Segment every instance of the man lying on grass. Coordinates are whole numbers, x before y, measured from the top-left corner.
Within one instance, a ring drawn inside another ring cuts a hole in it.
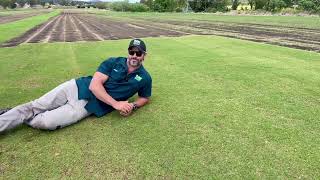
[[[67,126],[77,122],[82,119],[92,114],[100,117],[114,110],[118,110],[122,116],[126,116],[130,115],[136,109],[143,106],[148,102],[151,95],[152,84],[152,80],[150,75],[144,68],[142,64],[146,55],[146,47],[144,42],[139,39],[134,39],[130,41],[127,58],[123,57],[111,58],[101,63],[97,70],[93,76],[83,77],[65,82],[38,99],[16,107],[0,115],[0,132],[6,131],[24,123],[34,128],[53,130]],[[138,92],[138,97],[135,102],[129,103],[128,99]]]

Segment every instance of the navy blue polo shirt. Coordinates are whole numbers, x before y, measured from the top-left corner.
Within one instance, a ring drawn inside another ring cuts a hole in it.
[[[141,97],[147,98],[151,96],[152,82],[151,77],[142,65],[136,70],[128,75],[127,58],[123,57],[118,57],[116,58],[110,58],[102,63],[98,68],[97,71],[102,73],[108,76],[108,80],[104,83],[104,87],[108,94],[116,100],[119,101],[123,101],[128,99],[137,93]],[[78,99],[84,99],[88,101],[85,107],[87,111],[94,114],[98,117],[100,117],[114,110],[113,107],[106,104],[95,97],[93,93],[89,90],[89,86],[92,79],[92,75],[87,77],[83,77],[76,79],[76,83],[78,87]]]

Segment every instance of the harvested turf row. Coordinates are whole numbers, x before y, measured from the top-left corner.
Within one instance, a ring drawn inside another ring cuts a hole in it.
[[[128,33],[128,30],[122,27],[123,24],[119,22],[116,23],[112,21],[105,21],[107,20],[102,21],[99,19],[94,17],[86,16],[85,17],[87,22],[98,28],[101,34],[110,34],[110,36],[105,38],[115,39],[126,38],[131,38],[135,36],[136,32],[134,31],[130,31],[130,33]]]
[[[92,33],[84,23],[84,22],[80,20],[78,16],[74,15],[76,16],[72,16],[74,17],[74,23],[77,25],[79,30],[80,30],[82,35],[82,39],[86,41],[98,41],[99,39],[93,34]]]
[[[70,21],[72,25],[73,29],[75,29],[75,32],[73,34],[73,39],[69,39],[72,41],[82,41],[83,39],[82,31],[80,30],[78,26],[75,22],[73,15],[70,15]]]
[[[93,16],[86,16],[87,21],[91,23],[96,23],[96,26],[100,26],[102,30],[101,33],[105,33],[102,31],[106,30],[111,36],[112,34],[111,38],[116,39],[124,38],[128,38],[137,37],[137,31],[131,29],[133,29],[134,28],[130,28],[129,30],[122,25],[124,25],[123,23],[106,20],[102,20]],[[140,35],[138,35],[138,37],[143,37]]]
[[[269,28],[268,27],[264,27],[264,25],[254,26],[244,26],[240,24],[232,24],[210,23],[194,23],[190,22],[188,23],[176,21],[172,21],[166,22],[160,21],[160,23],[166,23],[174,25],[179,25],[188,26],[196,28],[198,28],[216,30],[227,30],[230,32],[240,32],[250,34],[251,32],[254,34],[263,34],[273,36],[282,36],[293,35],[303,37],[312,37],[313,41],[315,37],[316,38],[320,41],[320,31],[307,31],[305,28],[304,30],[300,29],[296,29],[284,27],[280,27],[278,26],[277,28],[273,27]]]
[[[62,16],[59,16],[59,18],[55,20],[54,24],[52,28],[46,37],[43,41],[44,42],[49,42],[53,35],[55,33],[58,26],[62,18]]]
[[[116,22],[108,19],[102,19],[91,16],[81,16],[82,20],[86,22],[94,28],[101,34],[111,33],[115,39],[123,38],[142,37],[158,36],[163,35],[172,35],[170,34],[177,35],[181,35],[173,31],[160,29],[158,28],[148,28],[148,29],[132,27],[133,26],[128,26],[127,23],[120,22]],[[108,30],[107,32],[105,31]]]
[[[215,25],[217,24],[201,23],[188,23],[177,21],[170,21],[166,22],[162,21],[159,21],[156,26],[169,27],[168,24],[173,26],[171,27],[175,29],[183,30],[190,33],[203,35],[205,34],[209,34],[222,36],[236,38],[273,44],[307,50],[310,50],[320,52],[320,47],[318,45],[320,34],[318,37],[316,31],[302,33],[300,28],[297,32],[293,32],[293,28],[290,28],[290,33],[285,32],[286,29],[278,31],[277,30],[263,29],[260,27],[256,29],[249,27],[238,26],[234,24],[229,25],[223,24]],[[286,38],[290,38],[290,40],[286,40]],[[151,25],[155,23],[149,23]]]
[[[53,30],[53,28],[57,22],[61,20],[60,16],[57,20],[56,18],[52,23],[48,23],[46,27],[45,25],[45,29],[44,27],[43,30],[39,31],[36,35],[23,43],[37,43],[43,41],[45,41],[46,40],[49,35],[50,37],[50,35]]]
[[[95,31],[95,34],[99,35],[99,36],[101,40],[108,39],[119,39],[119,38],[113,35],[114,34],[110,32],[110,27],[103,24],[99,24],[96,22],[91,22],[86,18],[88,17],[84,16],[78,15],[77,18],[78,18],[82,21],[87,24],[88,28],[89,26],[91,30],[92,28],[92,31]]]
[[[65,37],[66,37],[65,41],[68,42],[80,41],[82,39],[78,32],[79,31],[76,27],[73,21],[72,20],[72,15],[68,15],[70,16],[67,16],[66,24]]]
[[[273,29],[249,27],[240,26],[220,25],[217,27],[222,30],[233,30],[233,31],[245,34],[257,35],[261,34],[266,36],[279,37],[293,37],[301,39],[312,40],[316,40],[320,41],[320,33],[311,32],[307,32],[293,31],[292,29],[289,31],[285,29],[276,29],[278,30]],[[197,27],[201,28],[206,29],[211,29],[218,26],[208,25],[200,25]]]

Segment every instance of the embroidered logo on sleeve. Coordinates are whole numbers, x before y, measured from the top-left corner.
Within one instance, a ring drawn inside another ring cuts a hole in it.
[[[136,80],[140,82],[142,79],[142,77],[138,75],[136,75],[135,77],[135,81]]]

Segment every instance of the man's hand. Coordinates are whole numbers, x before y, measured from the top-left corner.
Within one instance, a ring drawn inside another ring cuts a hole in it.
[[[112,107],[117,110],[118,110],[118,111],[123,113],[126,114],[130,114],[133,108],[133,104],[132,104],[127,101],[119,101]]]
[[[130,114],[131,116],[131,114],[133,110],[132,110],[128,112],[120,111],[119,112],[121,116],[128,117]]]

